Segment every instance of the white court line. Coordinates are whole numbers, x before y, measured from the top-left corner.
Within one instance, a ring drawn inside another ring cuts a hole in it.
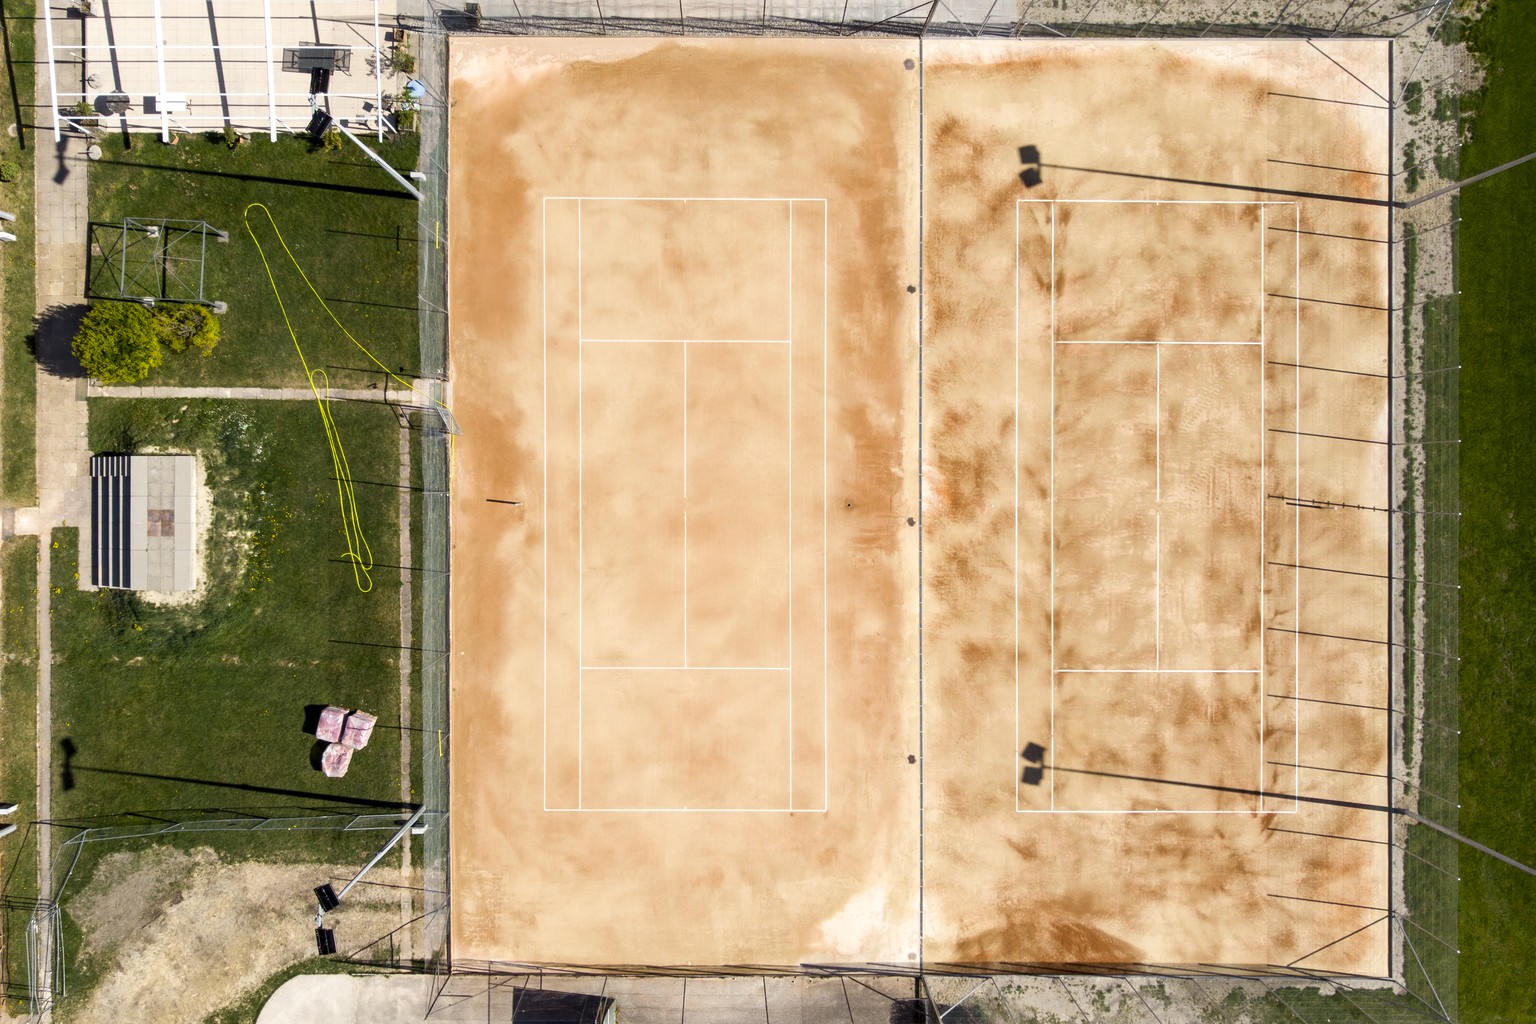
[[[543,477],[541,529],[544,535],[542,588],[543,642],[542,726],[543,804],[548,809],[548,664],[549,656],[548,567],[548,504],[549,454],[548,431],[548,339],[547,198],[541,204],[541,241],[542,369],[543,434],[541,454]]]
[[[1291,811],[1263,811],[1262,782],[1264,703],[1267,693],[1267,669],[1182,670],[1140,669],[1060,669],[1055,666],[1055,642],[1054,502],[1055,484],[1054,461],[1055,393],[1055,346],[1068,344],[1135,345],[1217,345],[1261,348],[1261,463],[1260,484],[1263,491],[1267,466],[1266,450],[1263,445],[1267,438],[1267,412],[1262,363],[1266,344],[1264,319],[1265,313],[1261,300],[1261,332],[1258,341],[1148,341],[1088,340],[1072,341],[1056,338],[1055,294],[1056,260],[1055,214],[1058,203],[1118,203],[1124,205],[1180,205],[1289,206],[1293,209],[1297,231],[1300,223],[1299,208],[1294,202],[1201,201],[1189,200],[1017,200],[1015,211],[1015,428],[1015,646],[1017,651],[1020,635],[1019,616],[1019,554],[1017,524],[1020,483],[1018,469],[1019,444],[1017,415],[1021,399],[1020,372],[1017,362],[1020,346],[1020,263],[1019,248],[1021,231],[1018,204],[1024,202],[1049,203],[1051,224],[1050,309],[1051,336],[1050,461],[1050,492],[1052,496],[1050,515],[1050,635],[1051,682],[1050,695],[1050,748],[1055,749],[1055,681],[1058,674],[1108,673],[1181,675],[1218,674],[1260,675],[1260,758],[1261,766],[1259,807],[1254,809],[1221,811],[1201,810],[1107,810],[1097,811],[1056,808],[1053,774],[1051,788],[1051,805],[1049,809],[1022,809],[1019,802],[1016,782],[1016,810],[1020,813],[1087,813],[1110,814],[1145,813],[1189,814],[1206,813],[1225,814],[1296,813],[1299,805],[1294,801]],[[1296,377],[1296,484],[1300,494],[1300,373],[1298,369]],[[1015,684],[1015,728],[1016,748],[1021,740],[1017,717],[1021,708],[1020,679],[1016,663]],[[1160,503],[1161,477],[1160,450],[1160,356],[1158,362],[1158,498]],[[1295,654],[1296,691],[1299,695],[1300,633],[1294,636]],[[1261,294],[1265,273],[1263,244],[1266,215],[1261,208]],[[1296,359],[1300,358],[1299,335],[1299,303],[1293,306],[1296,335]],[[1261,502],[1261,562],[1267,542],[1263,502]],[[1300,507],[1295,512],[1297,561],[1300,561]],[[1293,761],[1299,764],[1299,721],[1293,731],[1296,753]],[[1296,574],[1296,620],[1300,624],[1299,574]],[[1264,616],[1264,587],[1261,575],[1261,636]],[[1159,596],[1157,645],[1160,665],[1160,600]],[[1298,289],[1300,284],[1298,242],[1295,258]],[[1160,588],[1160,508],[1158,522],[1159,592]],[[1296,786],[1299,787],[1299,769],[1296,769]]]
[[[793,331],[794,250],[793,245],[793,202],[820,202],[823,222],[822,412],[823,510],[822,558],[823,580],[822,610],[823,632],[823,804],[821,808],[793,807],[793,666],[578,666],[578,806],[551,809],[548,805],[548,679],[548,544],[545,548],[545,781],[545,810],[554,813],[585,812],[615,812],[826,813],[830,804],[829,639],[829,626],[828,395],[830,348],[828,333],[829,312],[830,240],[828,207],[826,197],[636,197],[546,196],[544,233],[545,321],[545,427],[546,457],[545,518],[548,522],[547,395],[547,202],[552,199],[577,202],[578,383],[578,648],[584,650],[584,483],[580,468],[584,462],[583,364],[580,353],[584,344],[682,344],[684,349],[684,653],[686,663],[686,472],[686,372],[688,344],[780,344],[793,347],[793,337],[781,339],[676,339],[582,338],[582,203],[592,201],[757,202],[783,202],[789,205],[790,225],[788,267],[790,335]],[[613,808],[591,807],[585,804],[582,766],[584,737],[582,676],[587,671],[750,671],[790,673],[790,806],[779,808]],[[791,522],[789,567],[791,595],[789,618],[791,657],[793,650],[793,410],[794,366],[792,355],[789,364],[790,454],[791,458],[789,512]]]
[[[584,398],[587,388],[582,370],[581,345],[576,345],[576,658],[587,652],[587,637],[585,633],[584,608],[587,603],[585,584],[587,577],[587,528],[584,521],[587,510],[587,478],[584,434],[588,427],[585,417]],[[582,732],[584,728],[585,693],[582,689],[582,673],[576,671],[576,806],[582,807]],[[581,338],[582,332],[581,200],[576,200],[576,337]],[[548,766],[544,770],[548,775]]]
[[[1262,674],[1263,669],[1204,669],[1118,668],[1057,668],[1055,674],[1132,674],[1177,675],[1256,674]]]
[[[790,345],[789,339],[647,339],[625,338],[583,338],[577,339],[583,344],[679,344],[683,345],[700,344],[742,344],[765,345]]]
[[[1261,346],[1263,342],[1255,341],[1186,341],[1164,340],[1070,340],[1063,339],[1055,341],[1057,345],[1116,345],[1155,346]]]
[[[1063,808],[1059,809],[1025,809],[1019,812],[1025,814],[1089,814],[1112,815],[1161,814],[1192,815],[1196,814],[1217,815],[1243,815],[1252,816],[1262,813],[1294,813],[1292,812],[1260,812],[1256,810],[1230,809],[1127,809],[1123,810],[1107,809],[1094,809]]]
[[[823,236],[823,290],[822,301],[823,315],[821,345],[823,368],[822,394],[823,452],[823,489],[822,494],[823,516],[822,564],[823,572],[823,598],[822,611],[823,633],[823,777],[824,787],[823,812],[830,806],[829,758],[830,733],[829,728],[828,668],[829,621],[828,586],[829,543],[828,522],[828,432],[827,421],[828,369],[831,357],[831,349],[828,331],[829,233],[829,209],[824,198],[822,202]]]
[[[682,349],[682,506],[681,514],[682,524],[682,660],[685,667],[688,663],[688,521],[687,517],[688,501],[688,428],[687,421],[688,399],[688,346],[684,342]]]
[[[1080,199],[1032,200],[1024,199],[1017,202],[1048,202],[1054,204],[1155,205],[1199,205],[1203,206],[1222,205],[1255,206],[1280,205],[1296,205],[1290,201],[1198,200],[1131,200],[1109,199]]]
[[[614,813],[721,813],[744,814],[804,814],[808,813],[823,814],[828,813],[827,808],[771,807],[741,808],[697,807],[581,807],[577,808],[544,808],[548,813],[578,813],[591,814]]]
[[[1014,593],[1014,610],[1015,716],[1015,738],[1014,751],[1021,754],[1022,750],[1019,720],[1021,707],[1019,658],[1020,638],[1020,555],[1019,532],[1020,476],[1020,418],[1021,396],[1019,363],[1020,359],[1020,206],[1016,201],[1014,243],[1015,265],[1014,289],[1015,293],[1014,356],[1015,379],[1014,418],[1015,424],[1013,462],[1014,490],[1013,515],[1014,549],[1013,575]],[[1015,792],[1015,811],[1021,810],[1019,792],[1021,782],[1017,760],[1012,762],[1011,775]]]
[[[794,258],[794,207],[791,201],[786,206],[788,214],[787,276],[787,306],[786,343],[791,345],[787,360],[787,460],[787,566],[788,570],[787,633],[786,653],[792,665],[794,658],[793,608],[794,602],[794,573],[793,566],[794,532],[793,500],[794,454],[793,398],[794,386],[794,353],[792,345],[794,330],[793,296],[794,280],[793,270]],[[787,719],[788,741],[788,806],[794,805],[794,682],[792,672],[787,680],[788,714]]]
[[[1155,583],[1154,588],[1155,656],[1154,660],[1157,670],[1161,669],[1161,472],[1161,346],[1155,346],[1155,388],[1156,392],[1154,421],[1155,425],[1155,479],[1156,483],[1155,506]]]
[[[1050,402],[1049,410],[1050,426],[1050,513],[1049,546],[1050,550],[1049,641],[1051,672],[1049,683],[1050,697],[1050,715],[1049,746],[1050,756],[1055,757],[1055,637],[1056,633],[1055,564],[1055,487],[1054,454],[1056,403],[1055,391],[1056,375],[1056,295],[1055,291],[1056,269],[1056,205],[1053,201],[1050,210]],[[1055,772],[1050,774],[1050,810],[1055,811]]]
[[[782,196],[778,197],[688,197],[666,196],[549,196],[545,199],[570,200],[600,202],[730,202],[769,203],[817,202],[824,204],[828,203],[825,197]]]
[[[1268,490],[1265,484],[1265,475],[1267,440],[1267,413],[1265,385],[1267,369],[1262,346],[1259,355],[1260,409],[1258,440],[1261,462],[1259,481],[1260,532],[1259,537],[1260,581],[1258,628],[1260,663],[1265,663],[1265,603],[1267,564],[1266,510]],[[1260,327],[1259,337],[1261,344],[1267,340],[1265,307],[1268,290],[1266,286],[1267,265],[1266,260],[1266,209],[1260,206],[1259,243],[1260,265],[1260,293],[1259,297]],[[1259,810],[1264,809],[1265,743],[1265,730],[1267,695],[1267,680],[1262,672],[1259,679],[1260,687],[1258,738],[1259,765],[1258,770]]]
[[[1295,716],[1293,765],[1300,765],[1299,743],[1301,695],[1300,678],[1300,640],[1302,625],[1301,617],[1300,584],[1301,572],[1293,572],[1294,584],[1294,615],[1295,619],[1293,681],[1293,693],[1297,699],[1294,709]],[[1295,411],[1295,493],[1302,496],[1300,450],[1302,430],[1301,413],[1301,370],[1299,365],[1294,371],[1295,379],[1294,395]],[[1300,258],[1299,254],[1300,206],[1293,203],[1296,230],[1295,259],[1295,287],[1297,296],[1301,294]],[[1295,328],[1295,350],[1293,358],[1298,365],[1302,362],[1300,347],[1300,302],[1293,300],[1293,316]],[[1304,564],[1301,556],[1300,503],[1295,507],[1295,563]],[[1300,770],[1298,766],[1293,772],[1293,793],[1300,793]],[[1299,801],[1293,801],[1292,813],[1299,811]]]
[[[597,666],[581,665],[578,670],[585,672],[592,671],[657,671],[680,672],[726,671],[737,672],[751,671],[774,672],[786,672],[791,670],[790,666],[693,666],[689,665],[671,666],[631,666],[623,665]]]

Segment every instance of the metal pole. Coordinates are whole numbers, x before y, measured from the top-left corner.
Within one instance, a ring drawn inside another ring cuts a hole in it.
[[[394,834],[390,839],[342,890],[336,894],[339,901],[359,882],[366,873],[388,854],[401,839],[408,834],[416,823],[425,813],[426,808],[423,804],[412,815]]]
[[[357,145],[360,149],[382,168],[415,198],[419,201],[423,199],[422,193],[407,179],[341,124],[339,120],[334,122],[334,126],[347,138]]]
[[[1536,158],[1536,153],[1531,153],[1463,180],[1450,184],[1418,198],[1399,204],[1401,208],[1407,209],[1449,193],[1461,189],[1466,186],[1527,162]]]
[[[383,68],[380,63],[381,57],[380,47],[381,43],[378,13],[378,0],[373,1],[373,11],[374,47],[376,93],[377,142],[382,143],[384,137],[383,128],[382,87]],[[399,45],[398,39],[396,45]]]
[[[162,25],[160,0],[153,0],[153,21],[155,37],[155,52],[158,81],[157,105],[161,116],[161,142],[168,142],[170,133],[169,119],[166,107],[166,84],[163,47],[165,43]]]
[[[62,139],[58,105],[59,107],[54,49],[54,39],[51,12],[51,0],[44,0],[43,5],[44,14],[45,42],[47,49],[47,58],[52,116],[53,141],[58,142]]]
[[[277,125],[275,95],[275,83],[272,62],[272,34],[270,0],[263,0],[263,14],[265,37],[265,62],[269,115],[269,140],[275,143],[277,136]]]
[[[1413,811],[1406,808],[1395,808],[1396,812],[1464,844],[1531,875],[1536,876],[1536,869],[1490,848],[1456,831],[1425,818]]]

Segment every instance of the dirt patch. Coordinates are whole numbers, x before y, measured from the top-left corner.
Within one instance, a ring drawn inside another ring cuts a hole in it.
[[[100,979],[89,991],[66,999],[59,1015],[63,1021],[115,1020],[118,1007],[133,1006],[137,1019],[167,1022],[196,1022],[252,990],[277,971],[314,955],[314,885],[354,873],[356,867],[316,864],[224,863],[210,847],[186,852],[161,847],[114,852],[105,857],[88,882],[65,898],[65,910],[85,935],[83,947],[73,952],[75,967],[88,969]],[[344,952],[354,951],[400,924],[397,890],[366,884],[352,891],[345,905],[327,917]],[[378,868],[369,874],[370,883],[405,884],[399,869]],[[197,964],[217,964],[218,970],[188,969]]]

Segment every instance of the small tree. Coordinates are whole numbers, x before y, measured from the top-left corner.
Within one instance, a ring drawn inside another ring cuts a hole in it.
[[[140,305],[123,302],[105,302],[90,307],[72,342],[72,350],[86,372],[104,384],[132,384],[140,381],[161,364],[163,358],[152,314]]]
[[[211,355],[218,342],[220,334],[220,324],[217,317],[206,308],[198,305],[178,305],[174,306],[157,306],[153,315],[155,331],[160,341],[169,347],[173,353],[182,353],[189,343],[205,356]]]
[[[415,73],[417,65],[416,58],[409,48],[407,38],[402,36],[388,58],[388,69],[399,74],[410,75]]]

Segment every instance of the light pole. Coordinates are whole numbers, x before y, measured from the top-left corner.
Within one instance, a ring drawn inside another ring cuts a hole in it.
[[[1298,793],[1282,793],[1212,784],[1157,778],[1081,768],[1067,768],[1048,763],[1045,759],[1046,748],[1032,741],[1019,756],[1028,763],[1019,780],[1026,785],[1040,785],[1046,771],[1053,771],[1143,782],[1245,795],[1275,797],[1309,803],[1401,815],[1535,877],[1536,868],[1507,856],[1456,831],[1426,818],[1407,808],[1330,798],[1305,796]]]
[[[1398,204],[1400,208],[1407,209],[1449,193],[1462,189],[1466,186],[1492,176],[1536,158],[1536,153],[1530,153],[1463,180],[1442,187],[1424,195]]]

